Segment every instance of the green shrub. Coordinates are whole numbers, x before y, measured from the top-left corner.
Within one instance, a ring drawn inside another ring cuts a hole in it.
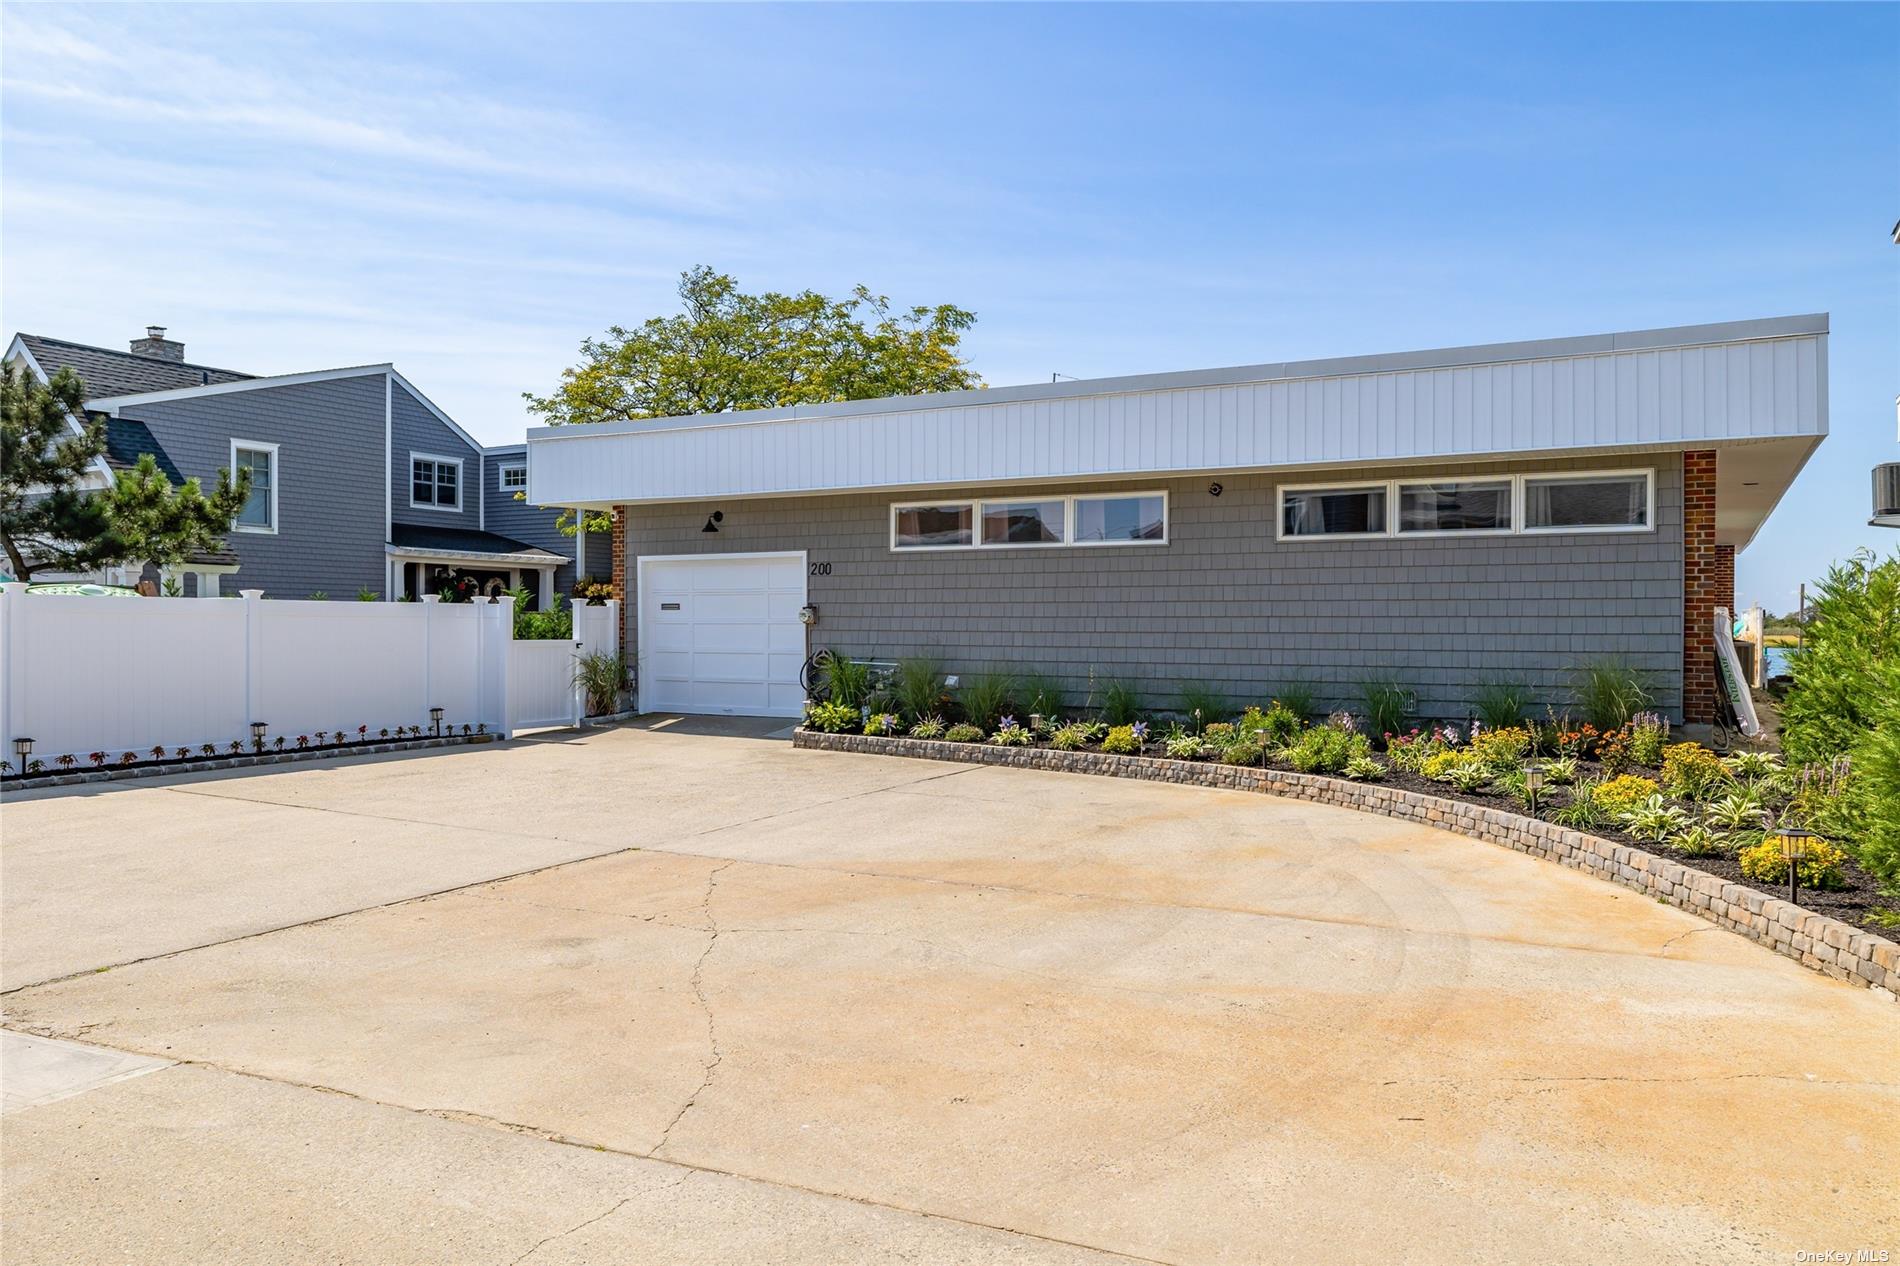
[[[1723,758],[1723,763],[1733,777],[1751,785],[1769,778],[1783,770],[1783,763],[1773,754],[1758,750],[1745,750]]]
[[[1203,728],[1202,735],[1206,742],[1217,750],[1236,740],[1240,735],[1240,729],[1233,722],[1214,722]]]
[[[1496,774],[1515,769],[1531,748],[1531,737],[1526,729],[1515,727],[1494,730],[1481,730],[1471,737],[1467,750],[1472,759],[1482,764]]]
[[[1531,702],[1531,692],[1529,686],[1519,680],[1493,679],[1480,684],[1472,694],[1470,702],[1473,714],[1488,731],[1520,726]]]
[[[1303,724],[1306,720],[1314,715],[1316,710],[1314,693],[1308,685],[1296,682],[1283,685],[1273,692],[1272,701],[1284,706]]]
[[[582,691],[589,716],[607,715],[617,710],[620,693],[627,681],[627,666],[624,657],[617,653],[596,652],[580,656],[576,659],[571,683]]]
[[[1900,664],[1887,665],[1878,688],[1881,695],[1868,714],[1873,727],[1864,733],[1854,749],[1854,776],[1848,793],[1865,826],[1857,838],[1856,852],[1861,865],[1889,891],[1900,889]]]
[[[1232,712],[1231,704],[1226,696],[1210,684],[1203,682],[1192,682],[1183,686],[1180,695],[1181,714],[1184,721],[1198,731],[1211,723],[1225,720]]]
[[[1256,707],[1249,707],[1238,723],[1242,735],[1256,735],[1266,744],[1276,747],[1282,747],[1292,742],[1305,726],[1304,715],[1291,706],[1279,700],[1274,700],[1264,712]]]
[[[1577,779],[1579,767],[1577,759],[1573,756],[1559,756],[1544,762],[1546,784],[1554,786],[1562,786],[1574,783]]]
[[[1363,681],[1361,688],[1371,734],[1383,742],[1385,737],[1402,733],[1416,705],[1416,694],[1388,677]]]
[[[1310,728],[1301,733],[1285,750],[1285,758],[1295,770],[1305,773],[1339,773],[1353,757],[1369,755],[1369,744],[1365,736],[1328,725]]]
[[[1801,886],[1816,889],[1837,889],[1845,886],[1845,852],[1821,838],[1808,840],[1807,856],[1798,864],[1797,872]],[[1788,863],[1782,854],[1780,844],[1772,836],[1738,854],[1743,875],[1760,883],[1786,883],[1788,876]]]
[[[1028,715],[1038,715],[1052,722],[1063,713],[1063,703],[1060,685],[1055,678],[1045,674],[1032,673],[1023,675],[1015,689],[1015,701],[1026,725]]]
[[[1101,718],[1112,727],[1126,727],[1141,717],[1142,704],[1139,695],[1133,687],[1123,681],[1111,680],[1104,686]]]
[[[1051,736],[1051,744],[1058,750],[1069,751],[1082,750],[1091,739],[1090,727],[1083,724],[1069,724],[1057,728]]]
[[[1354,756],[1348,760],[1342,771],[1346,778],[1358,781],[1377,781],[1383,779],[1386,767],[1370,756]]]
[[[890,697],[897,710],[914,721],[939,715],[949,699],[944,675],[938,662],[927,658],[906,658],[898,662],[888,687]]]
[[[1388,741],[1386,753],[1388,759],[1394,767],[1406,772],[1421,774],[1426,763],[1447,750],[1447,744],[1435,730],[1394,737]]]
[[[1167,756],[1172,759],[1183,760],[1198,760],[1206,754],[1207,744],[1200,736],[1190,733],[1180,733],[1165,740],[1164,748]]]
[[[1032,732],[1025,727],[1015,723],[1014,718],[1005,717],[1002,724],[990,737],[989,742],[994,745],[1003,746],[1029,746],[1035,741]]]
[[[1264,762],[1265,748],[1258,740],[1249,738],[1240,738],[1224,746],[1220,752],[1220,761],[1226,764],[1248,766],[1258,766]]]
[[[1686,830],[1691,824],[1691,820],[1683,810],[1666,802],[1661,794],[1653,794],[1617,814],[1617,822],[1636,837],[1655,843],[1661,843],[1667,838]]]
[[[1664,748],[1669,736],[1669,723],[1654,712],[1641,712],[1633,717],[1628,728],[1629,754],[1634,763],[1650,769],[1661,766]]]
[[[1621,729],[1638,712],[1649,706],[1654,701],[1648,675],[1622,658],[1611,656],[1585,662],[1572,670],[1572,693],[1579,710],[1590,723],[1604,731]]]
[[[870,736],[889,736],[897,733],[901,724],[901,719],[896,713],[880,712],[871,715],[864,721],[863,734]]]
[[[1729,771],[1714,753],[1694,742],[1683,742],[1662,748],[1662,784],[1672,795],[1698,801],[1729,781]]]
[[[960,743],[980,743],[985,737],[982,728],[967,722],[961,722],[948,727],[942,736],[945,741]]]
[[[1593,801],[1613,820],[1619,818],[1621,814],[1636,807],[1661,790],[1656,782],[1645,777],[1625,774],[1597,784],[1593,792]]]
[[[1010,710],[1016,681],[1009,674],[997,672],[979,672],[966,675],[956,694],[957,702],[962,710],[966,721],[986,731],[993,729],[1004,714]]]
[[[573,617],[564,595],[558,593],[551,595],[552,607],[547,611],[532,610],[534,597],[524,586],[509,592],[515,598],[514,613],[514,636],[516,640],[573,640]]]
[[[1883,716],[1891,713],[1893,670],[1900,665],[1900,551],[1876,564],[1872,553],[1864,550],[1835,565],[1811,592],[1811,619],[1803,628],[1802,643],[1788,656],[1792,683],[1779,709],[1783,748],[1793,762],[1824,762],[1855,751]]]
[[[1686,856],[1695,857],[1724,855],[1730,845],[1726,836],[1703,823],[1690,823],[1668,836],[1665,842],[1670,849]]]
[[[860,713],[857,707],[834,701],[813,704],[808,710],[805,723],[807,727],[830,733],[844,733],[857,730],[860,724]]]
[[[1474,793],[1484,789],[1490,784],[1494,776],[1490,768],[1481,762],[1466,758],[1453,765],[1445,771],[1441,780],[1466,793]]]
[[[1706,806],[1704,810],[1705,820],[1714,827],[1729,831],[1762,827],[1767,812],[1758,793],[1750,787],[1736,790]]]
[[[1125,724],[1112,727],[1101,741],[1101,750],[1106,753],[1128,755],[1140,754],[1142,743],[1132,725]]]
[[[919,719],[909,728],[909,737],[928,740],[942,739],[947,727],[942,717],[932,714]]]
[[[819,691],[829,701],[847,707],[855,713],[869,701],[872,688],[872,672],[869,664],[855,661],[833,648],[824,652],[819,660],[817,678]]]
[[[1607,815],[1594,798],[1598,783],[1585,781],[1571,789],[1566,803],[1553,812],[1551,816],[1554,822],[1573,829],[1588,830],[1598,826],[1604,821]]]
[[[1470,763],[1468,755],[1459,749],[1444,748],[1433,753],[1420,762],[1417,772],[1426,778],[1436,781],[1449,781],[1450,770]]]

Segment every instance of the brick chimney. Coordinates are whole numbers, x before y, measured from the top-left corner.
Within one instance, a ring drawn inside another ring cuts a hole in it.
[[[132,353],[175,362],[183,362],[184,343],[166,339],[166,326],[151,325],[146,328],[146,337],[131,340],[130,349]]]

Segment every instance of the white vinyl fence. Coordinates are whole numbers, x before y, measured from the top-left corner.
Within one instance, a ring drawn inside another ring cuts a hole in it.
[[[576,607],[573,640],[514,641],[513,600],[444,605],[432,594],[415,603],[275,601],[247,589],[240,600],[165,598],[124,599],[27,593],[23,584],[0,585],[0,756],[11,760],[15,737],[33,738],[32,756],[52,766],[59,755],[151,750],[250,741],[254,721],[293,744],[298,735],[431,726],[430,708],[441,707],[445,731],[478,725],[505,737],[522,728],[578,724],[585,701],[573,683],[575,660],[583,654],[615,650],[618,604]]]

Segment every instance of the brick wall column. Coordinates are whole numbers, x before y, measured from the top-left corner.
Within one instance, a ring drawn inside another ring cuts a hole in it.
[[[1717,546],[1715,527],[1717,454],[1712,450],[1693,450],[1683,453],[1684,558],[1683,651],[1683,717],[1687,723],[1711,724],[1715,719],[1717,690],[1714,662],[1713,608],[1725,602],[1733,604],[1733,549]]]
[[[633,607],[628,600],[627,571],[627,512],[625,507],[615,507],[612,516],[611,545],[611,579],[612,596],[619,602],[622,615],[619,642],[621,653],[625,653],[629,643],[627,632],[634,617]]]

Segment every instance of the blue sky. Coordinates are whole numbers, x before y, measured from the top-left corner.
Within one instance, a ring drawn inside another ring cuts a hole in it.
[[[1831,436],[1740,565],[1739,599],[1791,607],[1795,585],[1858,544],[1892,549],[1900,535],[1867,528],[1869,466],[1899,458],[1893,402],[1900,385],[1900,141],[1900,6],[1272,7],[6,6],[0,19],[0,302],[5,327],[118,346],[149,322],[167,324],[196,360],[264,373],[390,359],[471,430],[490,442],[520,436],[522,390],[547,390],[585,335],[671,309],[678,271],[703,261],[754,287],[844,290],[861,281],[903,303],[955,302],[979,313],[968,354],[992,384],[1531,338],[1820,310],[1832,312]]]

